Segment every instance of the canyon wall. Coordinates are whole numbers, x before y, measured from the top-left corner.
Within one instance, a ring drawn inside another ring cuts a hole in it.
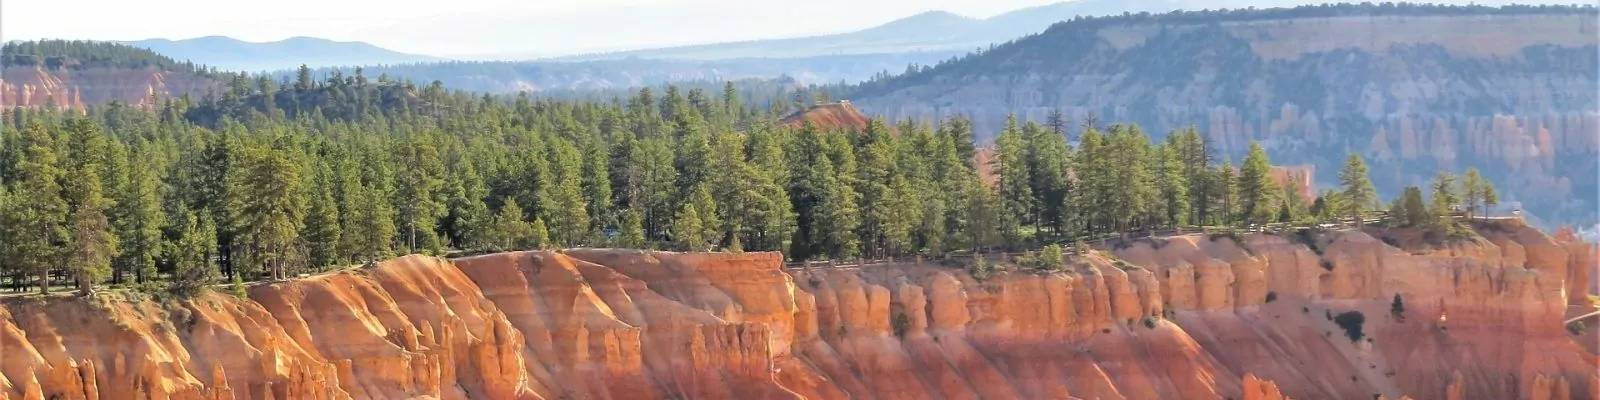
[[[1075,124],[1095,115],[1102,124],[1135,122],[1154,137],[1193,126],[1205,135],[1215,151],[1237,161],[1252,141],[1261,143],[1275,159],[1316,166],[1313,190],[1331,186],[1349,153],[1365,156],[1378,191],[1392,195],[1411,185],[1421,186],[1439,169],[1458,173],[1475,166],[1499,186],[1501,204],[1520,207],[1548,228],[1565,224],[1591,227],[1600,217],[1596,212],[1595,156],[1600,153],[1597,83],[1597,22],[1594,8],[1515,13],[1485,11],[1386,13],[1387,6],[1375,6],[1364,15],[1317,15],[1311,10],[1287,10],[1254,19],[1142,16],[1064,22],[1045,32],[915,74],[863,85],[858,92],[839,94],[869,114],[884,119],[970,117],[980,141],[994,137],[1011,114],[1022,120],[1045,121],[1052,112],[1064,112]]]
[[[131,105],[148,106],[152,97],[163,98],[191,95],[197,99],[209,90],[219,87],[212,79],[189,73],[163,71],[153,67],[140,69],[126,68],[48,69],[41,66],[8,66],[0,70],[0,107],[41,107],[52,105],[62,108],[83,109],[88,105],[103,104],[114,100]]]
[[[1191,235],[1140,242],[1069,260],[1063,272],[1006,271],[979,282],[948,260],[786,271],[779,253],[697,254],[595,249],[495,254],[451,260],[412,255],[367,268],[251,287],[245,299],[214,292],[190,301],[162,303],[130,293],[108,292],[93,298],[7,298],[0,312],[0,399],[302,399],[382,398],[599,399],[670,398],[721,399],[1280,399],[1364,398],[1469,399],[1600,399],[1596,357],[1569,338],[1560,321],[1570,299],[1585,297],[1592,248],[1507,221],[1483,225],[1482,240],[1422,250],[1404,236],[1382,240],[1362,231],[1337,231],[1309,239]],[[1355,311],[1365,316],[1354,340],[1333,316]],[[1403,313],[1391,309],[1396,294],[1403,299]]]

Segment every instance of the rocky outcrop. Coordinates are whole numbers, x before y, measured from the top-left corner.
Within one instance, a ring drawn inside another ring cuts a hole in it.
[[[859,131],[866,130],[870,120],[847,101],[843,101],[816,105],[782,119],[783,124],[794,127],[800,127],[808,123],[820,129],[837,129]]]
[[[41,66],[9,66],[0,71],[0,107],[39,107],[52,106],[70,109],[83,109],[87,106],[115,101],[130,105],[149,106],[152,98],[161,99],[191,95],[197,98],[218,85],[212,79],[189,73],[162,71],[153,67],[142,69],[118,68],[48,69]]]
[[[1116,251],[1069,258],[1062,272],[1004,271],[980,282],[947,261],[784,270],[778,253],[694,254],[598,249],[485,255],[448,261],[418,255],[392,260],[375,267],[252,287],[246,300],[216,293],[175,305],[107,292],[96,298],[7,298],[0,322],[0,398],[48,398],[456,398],[961,399],[994,398],[1166,399],[1465,398],[1597,399],[1596,358],[1569,339],[1560,323],[1571,275],[1589,250],[1510,221],[1481,228],[1483,239],[1424,250],[1395,248],[1365,231],[1335,231],[1306,242],[1275,236],[1183,236],[1119,246]],[[1351,330],[1345,316],[1357,311],[1365,319]]]

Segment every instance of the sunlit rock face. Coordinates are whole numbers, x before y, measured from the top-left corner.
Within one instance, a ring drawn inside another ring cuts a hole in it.
[[[613,250],[506,253],[451,260],[411,255],[368,268],[251,287],[247,298],[212,293],[184,303],[163,303],[109,292],[97,298],[7,298],[0,313],[0,398],[31,399],[342,399],[346,398],[533,399],[581,398],[812,399],[1224,399],[1416,398],[1421,399],[1597,399],[1596,357],[1570,339],[1560,320],[1570,298],[1584,294],[1569,280],[1586,273],[1593,248],[1509,222],[1480,231],[1484,240],[1402,250],[1359,230],[1332,232],[1307,240],[1274,236],[1216,237],[1189,235],[1143,242],[1068,260],[1062,272],[1005,271],[979,282],[956,266],[929,261],[830,269],[785,269],[779,253],[699,254]],[[1354,341],[1334,316],[1349,312],[1365,316]]]

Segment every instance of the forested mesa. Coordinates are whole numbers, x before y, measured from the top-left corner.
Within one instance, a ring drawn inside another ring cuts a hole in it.
[[[962,119],[869,123],[864,130],[778,123],[783,116],[744,103],[731,83],[721,95],[669,87],[660,95],[648,89],[612,102],[578,102],[468,94],[365,76],[359,71],[315,81],[307,70],[287,85],[236,74],[228,91],[199,99],[170,98],[149,109],[112,104],[79,112],[21,108],[5,112],[0,138],[0,233],[5,281],[14,290],[71,282],[85,292],[100,284],[130,285],[190,294],[209,284],[283,278],[410,253],[440,254],[579,247],[655,248],[700,251],[783,251],[790,260],[943,254],[960,250],[1016,250],[1103,236],[1181,227],[1343,220],[1380,207],[1360,157],[1352,155],[1342,177],[1344,187],[1308,201],[1292,183],[1281,188],[1269,172],[1271,161],[1258,145],[1236,167],[1214,155],[1202,133],[1190,128],[1156,139],[1132,125],[1074,124],[1056,116],[1043,123],[1011,121],[990,148],[977,148],[970,124]],[[1461,232],[1446,215],[1452,208],[1494,204],[1493,188],[1472,170],[1459,184],[1442,172],[1428,207],[1419,198],[1396,202],[1393,215],[1418,215],[1399,222]]]

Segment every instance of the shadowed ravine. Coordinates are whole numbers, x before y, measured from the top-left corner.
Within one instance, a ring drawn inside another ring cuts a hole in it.
[[[1390,399],[1597,399],[1596,357],[1575,342],[1561,324],[1568,300],[1585,298],[1593,249],[1508,222],[1483,234],[1487,242],[1458,244],[1416,256],[1355,230],[1325,234],[1313,247],[1276,236],[1248,236],[1242,246],[1225,237],[1181,236],[1069,261],[1068,272],[1049,274],[1013,271],[978,282],[957,268],[928,263],[879,266],[852,270],[784,270],[778,253],[698,254],[612,250],[508,253],[450,260],[411,255],[364,269],[250,288],[248,302],[215,292],[178,306],[108,292],[90,300],[63,297],[7,299],[0,313],[0,398],[37,399],[289,399],[396,398],[689,399],[1065,399],[1369,399],[1378,394]],[[1359,310],[1366,319],[1354,342],[1331,316]],[[1404,314],[1390,313],[1396,293],[1404,299]]]

